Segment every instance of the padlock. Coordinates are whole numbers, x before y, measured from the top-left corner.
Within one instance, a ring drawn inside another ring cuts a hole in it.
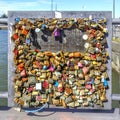
[[[22,32],[23,35],[24,33],[25,37],[28,33],[29,32],[25,29],[23,29]]]
[[[52,99],[53,105],[58,106],[60,105],[60,100],[58,99]]]
[[[106,102],[107,100],[105,90],[100,97],[100,99],[102,102]]]
[[[67,88],[66,86],[65,91],[65,95],[67,95],[67,96],[71,94],[72,93],[72,89],[71,88]]]
[[[47,75],[47,73],[45,72],[41,72],[40,79],[46,79]]]
[[[34,101],[36,102],[30,102],[30,106],[37,107],[39,105],[39,101]]]
[[[89,106],[89,102],[87,101],[85,102],[84,102],[81,104],[85,107],[88,107]]]
[[[31,94],[25,95],[27,94],[23,94],[22,97],[23,100],[29,102],[31,101]]]
[[[42,84],[42,86],[44,89],[48,89],[49,85],[49,82],[46,80],[44,80]]]
[[[28,88],[29,87],[29,83],[28,82],[24,82],[23,84],[23,88],[24,87]]]
[[[23,69],[20,74],[22,76],[20,77],[25,77],[26,75],[26,71],[27,70]]]
[[[64,100],[62,98],[61,103],[64,108],[68,107],[67,106]]]
[[[40,101],[41,100],[41,96],[36,96],[36,101]]]
[[[18,85],[16,86],[21,87],[23,83],[22,80],[16,80],[15,85]]]
[[[36,78],[33,76],[29,77],[28,78],[28,83],[31,84],[35,84],[36,82]]]
[[[108,69],[107,68],[106,64],[102,64],[101,68],[100,66],[100,71],[103,72],[104,72]]]
[[[73,94],[78,95],[80,94],[80,90],[77,90],[77,88],[73,90]]]
[[[105,79],[108,79],[109,77],[107,72],[103,72],[102,75],[102,77],[103,75]]]
[[[99,63],[100,62],[102,61],[102,57],[101,56],[97,56],[96,59]]]
[[[32,91],[32,96],[36,96],[39,95],[39,91]]]
[[[13,33],[12,39],[15,40],[19,39],[19,37],[17,33],[15,33],[14,35]]]
[[[96,85],[100,84],[101,81],[96,79],[95,78],[94,82]]]
[[[88,67],[83,67],[82,69],[85,76],[89,71]]]
[[[18,91],[17,93],[16,91],[14,97],[18,98],[21,97],[21,92]]]
[[[61,92],[55,91],[54,96],[54,98],[58,98],[63,94]]]
[[[91,84],[88,84],[84,87],[87,89],[91,89],[92,88]]]
[[[24,106],[24,101],[21,99],[19,99],[18,104],[22,106]]]
[[[66,105],[70,107],[75,107],[75,102],[71,102]]]
[[[29,108],[30,106],[30,102],[25,101],[24,103],[24,107]]]
[[[56,37],[60,37],[61,36],[61,32],[60,29],[56,28],[53,32],[54,36]]]

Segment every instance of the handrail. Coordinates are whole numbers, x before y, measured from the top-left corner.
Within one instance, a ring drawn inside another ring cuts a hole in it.
[[[8,92],[0,92],[0,98],[8,98]]]
[[[120,19],[114,18],[116,19],[112,19],[112,24],[120,24]],[[0,24],[6,24],[7,26],[8,22],[7,23],[8,20],[7,19],[1,20],[0,18]]]
[[[116,100],[120,101],[120,94],[112,94],[112,100]]]

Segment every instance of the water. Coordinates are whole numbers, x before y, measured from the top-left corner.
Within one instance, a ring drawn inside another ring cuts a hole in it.
[[[8,83],[7,85],[7,78],[8,80],[7,75],[7,64],[8,60],[7,59],[8,43],[8,38],[7,40],[8,36],[8,31],[6,30],[0,30],[0,91],[5,91],[9,90],[7,88]],[[117,94],[119,94],[120,93],[119,82],[119,77],[118,73],[114,70],[112,70],[112,93]],[[7,105],[7,99],[0,99],[0,105]],[[113,108],[118,107],[118,103],[117,101],[113,101],[113,105],[111,106],[115,107]]]

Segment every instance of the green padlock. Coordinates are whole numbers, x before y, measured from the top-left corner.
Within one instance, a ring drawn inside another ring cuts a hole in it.
[[[36,84],[36,78],[34,76],[30,76],[29,78],[28,76],[28,83],[31,84]]]

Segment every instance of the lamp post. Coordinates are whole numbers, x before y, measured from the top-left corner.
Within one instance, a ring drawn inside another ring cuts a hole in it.
[[[53,0],[51,0],[51,11],[53,11]]]
[[[113,18],[115,18],[115,0],[113,0]]]

